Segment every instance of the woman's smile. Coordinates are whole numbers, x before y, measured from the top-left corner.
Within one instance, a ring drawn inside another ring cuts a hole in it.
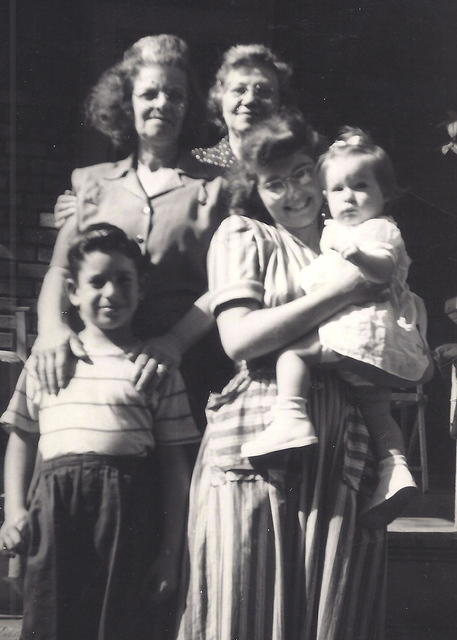
[[[264,205],[271,216],[275,221],[287,228],[300,228],[307,227],[316,222],[322,202],[322,193],[313,172],[315,162],[303,151],[299,151],[284,159],[281,159],[273,163],[268,167],[258,170],[258,191]]]
[[[135,122],[135,128],[139,137],[153,141],[172,143],[177,140],[181,132],[188,105],[188,98],[187,77],[184,71],[179,68],[166,65],[153,64],[146,67],[141,68],[133,84],[132,100]]]

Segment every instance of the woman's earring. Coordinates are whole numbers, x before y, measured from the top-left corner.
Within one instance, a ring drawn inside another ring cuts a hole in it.
[[[322,206],[320,215],[323,221],[324,221],[330,217],[330,214],[327,202],[328,201],[324,200]]]

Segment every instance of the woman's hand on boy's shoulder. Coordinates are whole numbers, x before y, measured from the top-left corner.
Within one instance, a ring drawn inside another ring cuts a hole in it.
[[[151,388],[157,388],[170,370],[179,367],[182,356],[182,351],[178,341],[170,332],[161,336],[152,338],[143,343],[129,353],[129,357],[135,364],[134,370],[132,378],[132,382],[138,391],[145,391]]]
[[[78,335],[65,325],[60,326],[39,334],[33,346],[31,356],[29,360],[29,367],[39,380],[42,388],[46,390],[49,394],[56,395],[60,389],[65,388],[73,374],[75,358],[88,360],[88,356]]]
[[[28,512],[24,509],[22,509],[11,516],[6,518],[0,530],[0,550],[3,555],[13,556],[17,553],[23,553],[25,550],[28,527]]]

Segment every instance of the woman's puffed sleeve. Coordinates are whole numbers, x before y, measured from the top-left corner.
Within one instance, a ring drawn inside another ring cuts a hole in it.
[[[222,222],[211,243],[208,255],[208,275],[211,311],[215,313],[220,305],[236,300],[249,299],[257,301],[262,305],[264,294],[264,285],[261,270],[261,261],[259,247],[260,238],[256,237],[254,221],[237,215],[232,215]]]

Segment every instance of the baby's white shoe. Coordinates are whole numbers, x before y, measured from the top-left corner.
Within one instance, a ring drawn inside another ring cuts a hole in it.
[[[265,430],[256,435],[252,440],[242,445],[241,454],[245,457],[256,457],[292,448],[303,447],[314,444],[318,441],[314,427],[308,415],[306,407],[306,400],[299,397],[291,397],[278,400],[271,410],[271,421]]]
[[[379,462],[378,477],[378,485],[360,514],[360,521],[362,525],[371,528],[384,527],[398,517],[407,504],[418,491],[417,486],[409,469],[404,455],[398,454],[387,457]]]

